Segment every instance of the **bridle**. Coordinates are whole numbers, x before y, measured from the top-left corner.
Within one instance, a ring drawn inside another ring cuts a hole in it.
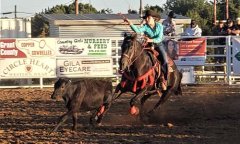
[[[123,56],[124,57],[126,57],[128,61],[128,67],[130,67],[140,56],[143,52],[145,48],[142,48],[140,54],[139,52],[139,56],[138,54],[132,61],[132,59],[134,55],[134,53],[138,52],[137,51],[136,46],[136,42],[133,43],[133,44],[129,49],[133,48],[134,49],[132,53],[131,51],[130,57],[129,55],[124,53]]]

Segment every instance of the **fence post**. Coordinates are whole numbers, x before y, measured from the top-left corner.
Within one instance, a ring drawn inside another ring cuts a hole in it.
[[[119,61],[118,56],[119,52],[118,54],[119,48],[117,46],[116,48],[115,51],[116,49],[115,55],[116,53],[115,57],[116,55],[116,81],[118,85],[119,82],[118,70],[119,68]]]
[[[43,86],[43,78],[41,76],[40,81],[40,87],[42,90]]]
[[[227,67],[226,66],[227,70],[227,80],[229,85],[231,85],[232,84],[231,79],[231,36],[227,36],[226,39],[226,57],[227,55],[226,59]]]

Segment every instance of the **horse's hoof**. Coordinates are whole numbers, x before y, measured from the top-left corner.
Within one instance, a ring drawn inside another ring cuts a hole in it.
[[[73,126],[75,127],[72,127],[72,131],[77,131],[77,127]]]
[[[130,109],[130,114],[133,115],[138,115],[139,113],[139,108],[135,106],[132,106]]]
[[[149,122],[149,117],[145,116],[145,114],[140,116],[140,120],[145,123]]]
[[[102,123],[100,121],[99,124],[98,122],[96,126],[102,126]]]
[[[154,111],[152,110],[147,113],[146,114],[147,117],[151,117],[154,113]]]

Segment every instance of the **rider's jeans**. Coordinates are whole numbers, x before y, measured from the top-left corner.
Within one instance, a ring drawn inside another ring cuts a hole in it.
[[[167,80],[168,68],[168,63],[167,54],[164,48],[164,46],[162,43],[157,46],[155,46],[155,51],[156,49],[159,53],[160,51],[158,58],[162,63],[163,61],[162,68],[164,75],[165,80]]]

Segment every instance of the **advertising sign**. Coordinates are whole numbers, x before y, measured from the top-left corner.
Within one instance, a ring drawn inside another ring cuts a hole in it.
[[[29,39],[25,38],[21,38],[17,39],[1,39],[0,42],[0,58],[5,58],[9,59],[14,58],[23,58],[42,57],[54,57],[55,55],[55,39],[51,38],[44,39],[38,38],[33,38]]]
[[[168,55],[174,60],[177,65],[189,65],[193,66],[198,65],[204,65],[206,58],[206,38],[194,38],[196,39],[186,40],[180,40],[176,41],[172,40],[167,41],[166,45],[165,45]]]
[[[235,38],[237,37],[233,38],[232,39],[232,47],[233,51],[232,53],[233,55],[232,54],[233,60],[233,70],[234,74],[240,74],[240,38]]]
[[[56,61],[54,58],[34,59],[36,58],[28,59],[30,58],[26,59],[20,58],[21,59],[16,58],[15,59],[3,60],[5,59],[0,59],[0,77],[5,78],[30,78],[49,77],[55,77],[56,75]]]
[[[183,84],[194,84],[195,82],[194,71],[194,67],[192,66],[178,66],[178,69],[183,75],[181,82]]]
[[[57,55],[58,56],[111,56],[112,54],[111,44],[111,40],[108,38],[58,38],[60,39],[56,39]]]
[[[70,59],[70,58],[63,59],[65,58],[60,58],[58,59],[57,60],[57,76],[60,77],[66,77],[64,76],[71,77],[102,77],[113,76],[113,65],[112,58],[77,58]]]

